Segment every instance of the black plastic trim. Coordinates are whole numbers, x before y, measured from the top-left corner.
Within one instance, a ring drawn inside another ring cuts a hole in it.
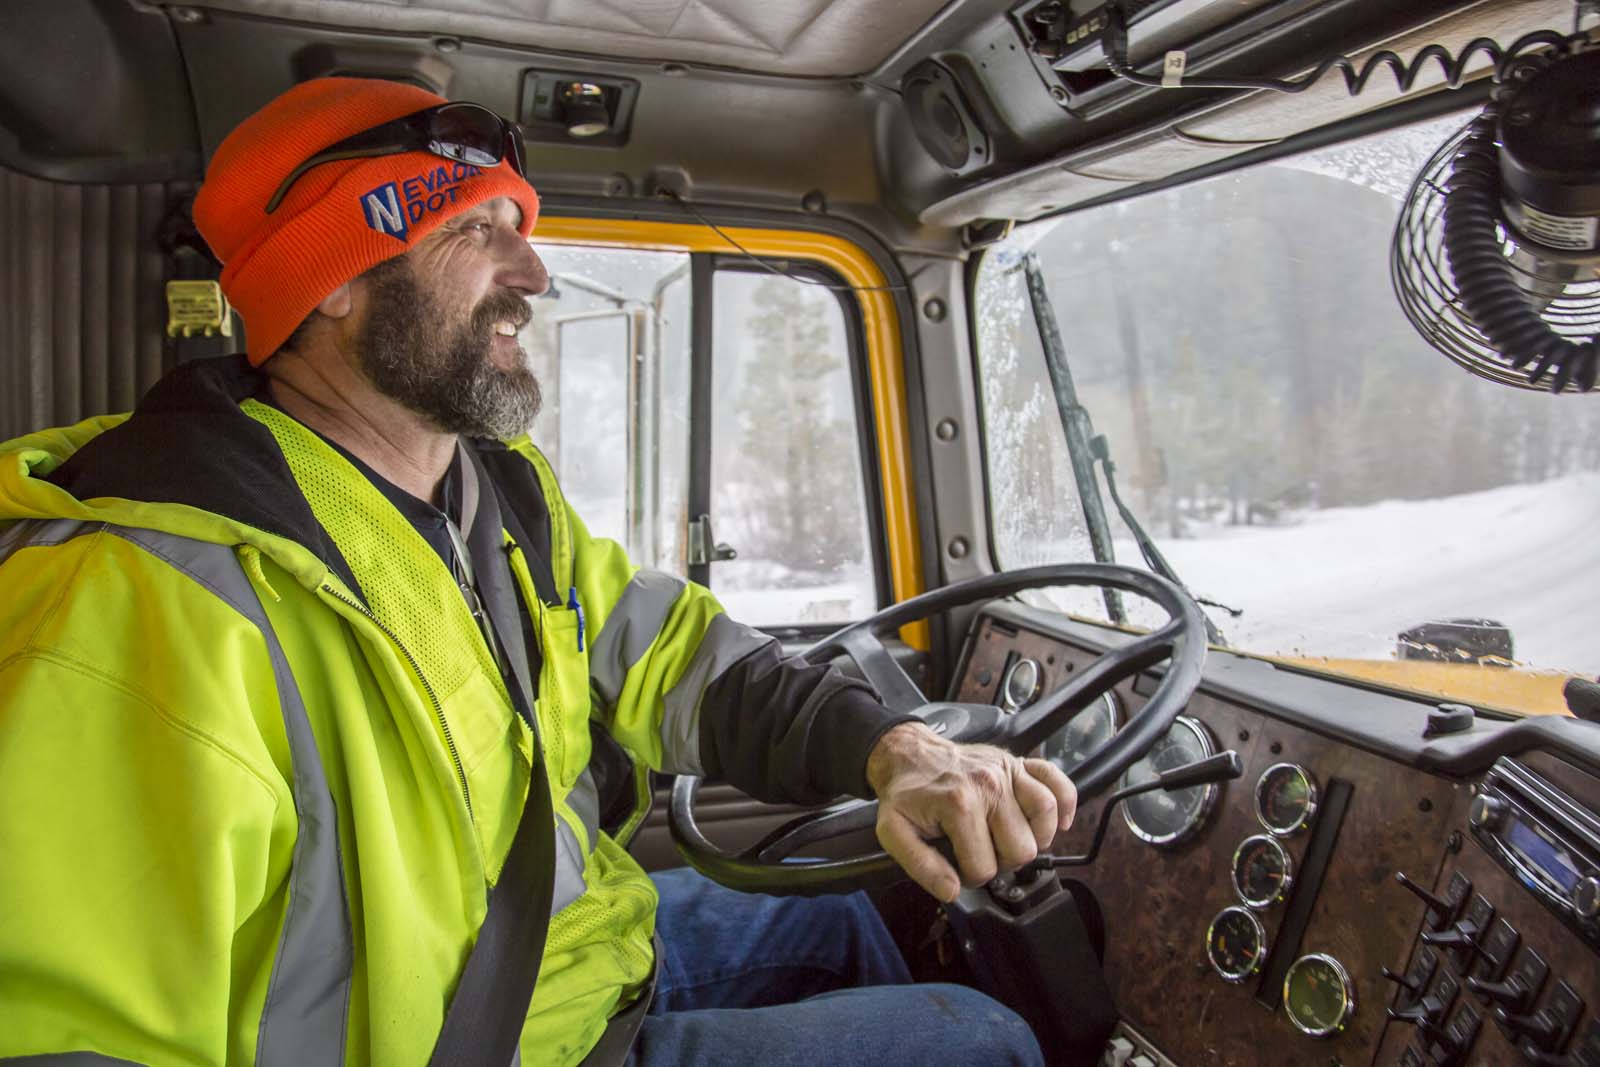
[[[1354,789],[1351,783],[1335,778],[1329,782],[1303,855],[1299,876],[1291,887],[1289,900],[1264,964],[1256,995],[1257,1001],[1273,1011],[1281,1003],[1284,978],[1291,965],[1299,958],[1301,942],[1307,928]]]
[[[690,256],[691,312],[690,335],[690,395],[688,513],[691,522],[711,512],[711,460],[713,417],[714,317],[714,265],[710,254],[696,253]],[[688,579],[710,588],[710,563],[689,563]]]

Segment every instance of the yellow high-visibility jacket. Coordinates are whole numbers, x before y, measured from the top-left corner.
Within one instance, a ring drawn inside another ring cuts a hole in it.
[[[521,815],[534,761],[534,741],[449,569],[375,486],[324,440],[256,397],[264,380],[239,359],[187,363],[167,376],[135,411],[0,444],[0,1058],[75,1051],[142,1064],[422,1064],[427,1061]],[[771,638],[730,621],[707,590],[631,564],[618,544],[591,536],[565,502],[548,463],[527,441],[463,443],[506,517],[501,536],[539,662],[535,710],[556,817],[554,916],[520,1049],[524,1064],[575,1064],[596,1041],[610,1016],[651,974],[655,892],[622,845],[645,813],[648,768],[724,778],[765,799],[813,802],[842,793],[866,794],[866,752],[897,718],[839,672],[783,660]],[[611,738],[625,755],[623,817],[604,823],[595,754]]]

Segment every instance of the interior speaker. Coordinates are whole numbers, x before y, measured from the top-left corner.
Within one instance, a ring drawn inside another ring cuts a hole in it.
[[[935,61],[927,60],[913,68],[902,81],[902,97],[913,129],[920,143],[942,166],[956,174],[966,174],[989,163],[992,157],[992,143],[950,71]]]

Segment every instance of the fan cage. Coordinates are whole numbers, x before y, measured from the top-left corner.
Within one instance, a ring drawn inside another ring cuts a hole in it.
[[[1491,381],[1523,389],[1550,392],[1549,375],[1537,383],[1529,381],[1528,370],[1515,368],[1466,314],[1445,253],[1443,239],[1443,209],[1454,157],[1469,131],[1466,125],[1442,144],[1420,170],[1408,194],[1397,222],[1390,257],[1391,279],[1397,299],[1409,321],[1429,344],[1469,372]],[[1594,266],[1579,266],[1577,276],[1539,313],[1552,330],[1575,342],[1586,342],[1600,333],[1600,277]],[[1497,235],[1512,271],[1530,289],[1548,282],[1511,258],[1519,247],[1502,225],[1497,227]],[[1576,383],[1568,382],[1563,392],[1580,392]]]

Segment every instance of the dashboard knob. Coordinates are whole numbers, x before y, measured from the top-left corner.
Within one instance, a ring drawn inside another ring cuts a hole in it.
[[[1600,878],[1588,875],[1577,882],[1571,892],[1571,898],[1575,912],[1581,919],[1592,920],[1600,916]]]
[[[1492,831],[1504,824],[1509,808],[1507,802],[1500,798],[1489,794],[1481,794],[1473,798],[1469,808],[1468,821],[1473,827]]]

